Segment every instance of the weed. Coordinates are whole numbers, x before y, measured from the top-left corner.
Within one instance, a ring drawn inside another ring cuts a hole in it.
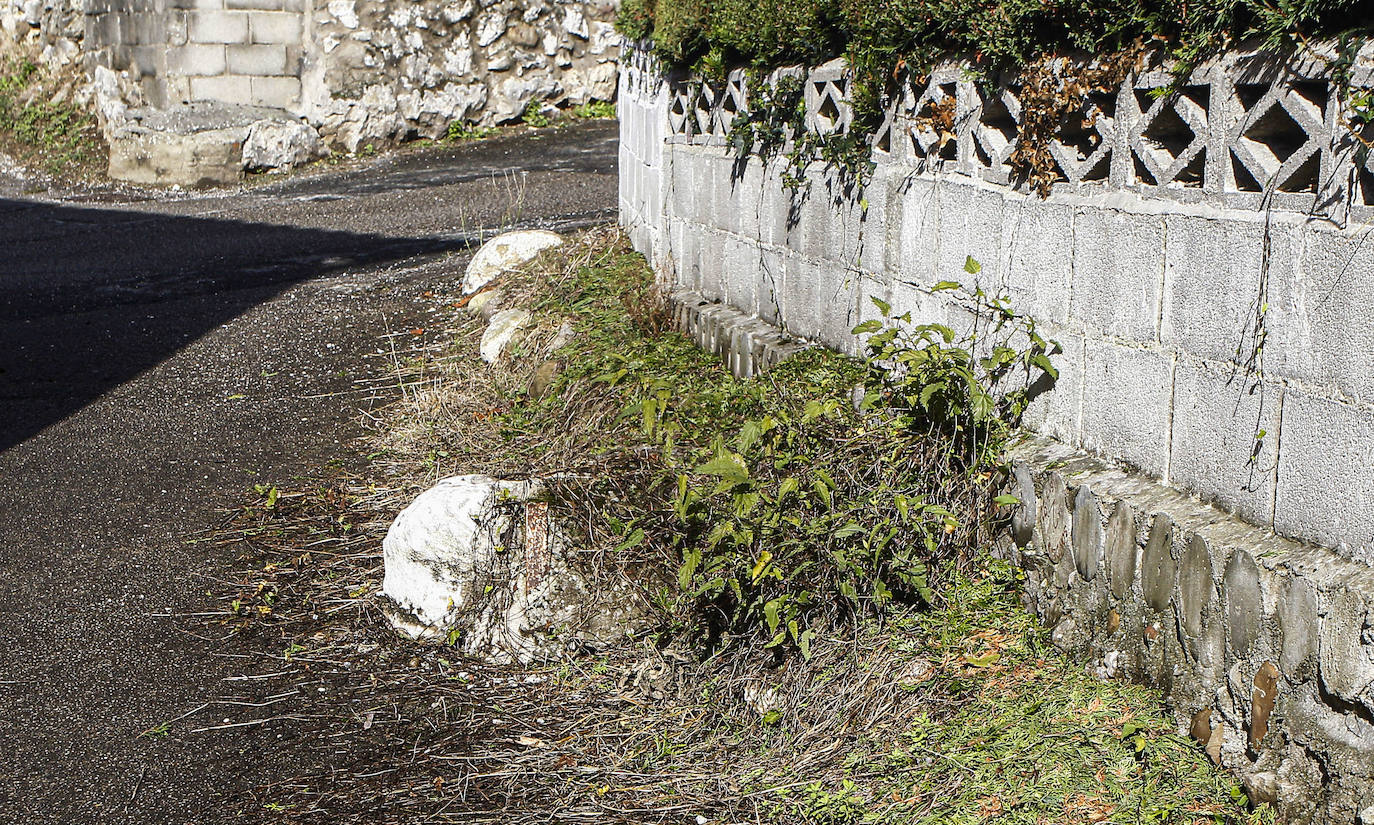
[[[570,115],[575,118],[582,119],[614,119],[617,114],[615,102],[605,101],[588,101],[570,110]]]
[[[452,121],[446,131],[444,139],[450,142],[454,142],[484,139],[499,131],[496,127],[487,127],[465,121]]]
[[[101,173],[106,157],[104,141],[93,115],[74,103],[74,81],[70,78],[59,78],[28,59],[0,59],[0,148],[11,152],[22,162],[36,165],[60,180],[89,179]]]
[[[543,102],[537,98],[530,101],[522,113],[522,121],[525,125],[535,129],[544,128],[551,124],[551,119],[543,111]]]

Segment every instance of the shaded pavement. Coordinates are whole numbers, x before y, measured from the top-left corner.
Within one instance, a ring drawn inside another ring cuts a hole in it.
[[[141,197],[136,193],[53,200],[18,195],[0,179],[0,823],[208,823],[237,820],[226,801],[258,781],[292,767],[292,750],[260,731],[140,736],[141,732],[205,702],[244,666],[238,655],[188,632],[185,616],[214,608],[206,589],[230,564],[222,552],[187,539],[212,524],[216,507],[236,502],[253,483],[276,483],[340,455],[356,433],[357,380],[382,364],[367,358],[388,333],[423,326],[438,304],[428,293],[454,292],[472,245],[487,229],[514,224],[563,228],[614,219],[616,148],[614,123],[588,123],[564,131],[405,154],[226,194]]]

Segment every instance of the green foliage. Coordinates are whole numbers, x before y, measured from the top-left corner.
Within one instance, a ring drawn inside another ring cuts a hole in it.
[[[528,443],[568,418],[560,403],[587,403],[571,386],[592,386],[617,410],[615,431],[600,434],[596,449],[641,491],[634,501],[607,499],[597,518],[612,525],[616,553],[659,549],[678,556],[679,617],[715,640],[761,636],[768,645],[807,653],[817,634],[839,617],[876,614],[894,602],[939,603],[939,585],[984,537],[995,510],[990,489],[1006,438],[1026,405],[1028,383],[1053,370],[1048,358],[1056,349],[1037,334],[1033,322],[978,290],[962,297],[979,322],[973,331],[987,355],[975,355],[975,341],[938,325],[917,325],[880,304],[883,315],[855,330],[871,336],[864,359],[812,348],[751,381],[738,381],[684,339],[651,319],[652,285],[638,256],[611,256],[579,273],[538,309],[541,314],[573,316],[579,335],[551,399],[513,406],[502,424],[510,442]]]
[[[478,140],[488,137],[499,130],[494,127],[486,127],[464,121],[454,121],[449,124],[444,139],[451,142]]]
[[[34,62],[25,60],[0,61],[0,146],[16,154],[21,161],[36,163],[50,174],[64,178],[86,177],[94,174],[105,159],[103,141],[94,117],[68,100],[60,100],[57,82]]]
[[[614,102],[606,101],[588,101],[572,109],[569,114],[576,119],[612,119],[616,117],[616,106]]]
[[[543,128],[549,126],[551,122],[550,118],[543,112],[543,101],[537,98],[530,101],[523,112],[522,117],[522,122],[526,125],[532,128]]]
[[[999,0],[991,3],[968,0],[826,0],[657,0],[656,4],[640,1],[621,14],[622,30],[633,37],[651,36],[657,53],[674,63],[693,64],[714,49],[729,63],[772,66],[795,62],[814,64],[841,55],[867,70],[891,72],[909,67],[920,70],[949,55],[969,56],[977,66],[989,69],[1019,67],[1044,55],[1080,51],[1098,55],[1117,51],[1140,39],[1162,38],[1182,57],[1212,53],[1243,37],[1259,37],[1272,46],[1282,46],[1299,34],[1309,37],[1354,29],[1371,30],[1367,0],[1299,0],[1274,4],[1265,0],[1166,0],[1154,4],[1133,0]]]
[[[795,170],[817,160],[842,170],[862,184],[869,173],[868,136],[880,125],[884,109],[904,80],[919,80],[939,61],[950,56],[969,59],[974,80],[990,79],[997,71],[1041,67],[1024,78],[1023,116],[1018,125],[1020,148],[1010,163],[1038,192],[1047,193],[1052,182],[1048,146],[1085,91],[1118,81],[1147,43],[1161,43],[1177,61],[1174,72],[1181,79],[1201,60],[1243,39],[1254,39],[1275,50],[1285,50],[1312,37],[1374,32],[1374,5],[1368,0],[1179,0],[1150,3],[1137,0],[713,0],[637,0],[621,13],[622,31],[637,39],[650,38],[655,52],[673,67],[690,69],[707,78],[720,78],[730,66],[750,69],[753,112],[740,117],[735,145],[742,158],[751,146],[766,149],[770,142],[757,129],[788,132],[799,139],[790,159]],[[793,64],[813,65],[844,56],[853,74],[852,98],[854,121],[849,133],[816,138],[805,134],[790,90],[769,96],[760,80],[772,69]],[[1050,57],[1075,54],[1080,58],[1052,76],[1042,66]],[[1105,58],[1111,72],[1096,72],[1084,65],[1083,56]],[[796,187],[799,175],[785,183]]]

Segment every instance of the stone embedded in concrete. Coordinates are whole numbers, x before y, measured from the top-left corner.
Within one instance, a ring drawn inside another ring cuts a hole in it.
[[[1177,565],[1173,555],[1173,521],[1165,512],[1155,514],[1142,558],[1142,588],[1146,604],[1154,611],[1164,611],[1170,603],[1176,578]]]
[[[1110,591],[1117,599],[1123,599],[1129,594],[1134,583],[1139,551],[1134,509],[1128,500],[1122,499],[1117,504],[1108,523],[1105,540],[1106,572]]]
[[[1056,472],[1049,472],[1043,481],[1039,507],[1040,548],[1052,562],[1058,563],[1068,555],[1070,538],[1070,516],[1067,505],[1067,488],[1061,475]]]
[[[1232,555],[1224,571],[1222,592],[1225,600],[1228,639],[1232,653],[1239,657],[1247,656],[1262,632],[1263,612],[1260,571],[1250,553],[1244,550],[1237,550]]]
[[[1340,587],[1327,595],[1323,602],[1323,619],[1320,643],[1320,678],[1325,689],[1342,700],[1374,710],[1374,697],[1370,693],[1370,688],[1374,683],[1374,636],[1367,603],[1361,593]]]
[[[1269,720],[1275,706],[1279,685],[1279,670],[1270,662],[1266,661],[1259,668],[1254,679],[1250,710],[1249,746],[1252,751],[1259,752],[1263,741],[1269,730]]]
[[[1295,575],[1291,575],[1284,580],[1280,597],[1277,602],[1277,621],[1280,634],[1280,663],[1285,674],[1291,679],[1297,680],[1310,660],[1318,653],[1321,629],[1316,590],[1306,579]]]
[[[555,233],[543,230],[529,230],[503,233],[492,238],[482,245],[467,266],[462,286],[464,294],[471,294],[481,289],[503,274],[516,269],[530,262],[542,251],[563,244],[562,238]]]
[[[1215,592],[1214,574],[1210,552],[1205,539],[1195,533],[1189,541],[1179,562],[1178,584],[1180,627],[1188,650],[1195,658],[1202,659],[1210,652],[1204,634],[1208,624],[1209,614]]]
[[[1104,539],[1103,535],[1101,510],[1096,495],[1085,485],[1081,485],[1075,497],[1072,524],[1072,546],[1074,563],[1079,575],[1089,582],[1095,578],[1102,556]]]
[[[1010,493],[1018,498],[1020,502],[1012,511],[1011,522],[1011,534],[1014,540],[1020,547],[1025,548],[1032,544],[1037,516],[1037,501],[1033,477],[1029,468],[1023,464],[1018,464],[1013,467],[1010,488]]]
[[[273,119],[259,121],[250,128],[243,146],[243,168],[250,171],[275,170],[288,170],[322,157],[324,153],[324,148],[317,132],[305,122]]]
[[[519,332],[528,324],[532,317],[528,311],[516,308],[499,311],[492,316],[480,340],[479,350],[482,360],[489,364],[494,364],[502,357]]]

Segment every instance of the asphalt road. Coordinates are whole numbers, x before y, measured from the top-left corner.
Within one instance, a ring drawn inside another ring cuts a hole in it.
[[[0,175],[0,823],[210,823],[240,821],[224,800],[290,765],[293,754],[257,733],[153,736],[138,734],[205,701],[244,666],[234,654],[187,631],[184,616],[213,608],[206,585],[228,568],[221,551],[187,541],[253,484],[283,479],[326,461],[356,435],[357,385],[384,335],[420,324],[435,307],[427,292],[454,291],[474,242],[486,230],[513,224],[561,227],[612,220],[616,201],[615,124],[591,122],[562,131],[403,154],[234,192],[193,195],[106,191],[58,199],[18,195],[23,186]]]

